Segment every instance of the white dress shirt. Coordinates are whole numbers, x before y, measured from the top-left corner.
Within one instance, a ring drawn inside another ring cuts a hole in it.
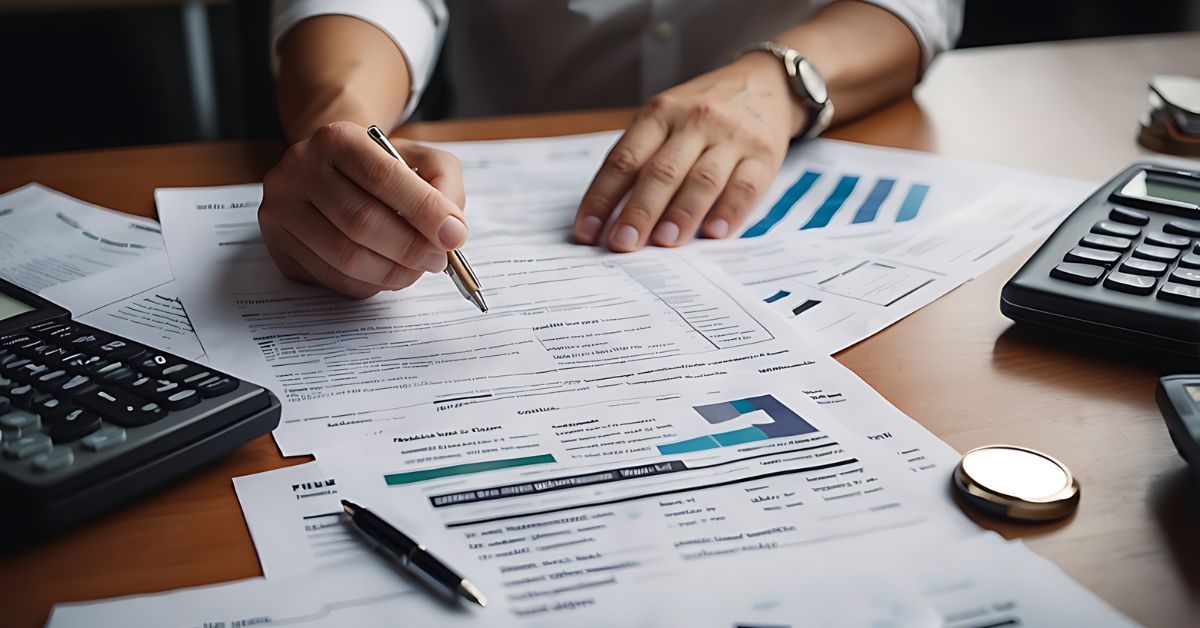
[[[750,44],[770,38],[806,20],[829,0],[275,0],[271,36],[273,55],[280,38],[296,23],[314,16],[332,14],[352,16],[376,25],[393,39],[408,61],[413,87],[405,117],[415,108],[441,54],[451,93],[450,115],[456,117],[639,105],[663,90],[729,63],[736,52]],[[952,47],[961,29],[963,0],[867,0],[897,15],[914,32],[922,51],[922,68],[938,53]]]

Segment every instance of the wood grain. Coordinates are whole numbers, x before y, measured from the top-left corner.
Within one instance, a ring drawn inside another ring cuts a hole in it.
[[[1013,329],[997,308],[999,289],[1027,254],[967,284],[897,324],[836,356],[897,406],[959,450],[999,441],[1047,450],[1070,465],[1084,485],[1079,511],[1067,521],[1040,525],[1001,525],[979,518],[979,524],[1024,541],[1123,612],[1152,626],[1194,626],[1200,610],[1200,488],[1172,447],[1152,397],[1154,381],[1168,366],[1112,357],[1093,348],[1070,347]],[[939,59],[915,95],[829,134],[838,138],[970,158],[1099,181],[1143,155],[1133,139],[1138,116],[1145,104],[1145,82],[1155,73],[1195,73],[1200,33],[1022,46],[950,53]],[[164,590],[260,575],[257,559],[232,489],[230,478],[305,461],[281,458],[269,437],[262,437],[173,487],[56,539],[0,561],[1,615],[4,626],[40,626],[53,603]],[[37,181],[92,202],[142,215],[153,215],[153,188],[167,186],[200,186],[258,181],[284,149],[272,143],[223,142],[0,159],[0,190]],[[404,136],[431,141],[542,136],[622,127],[630,111],[602,111],[417,124],[405,129]]]

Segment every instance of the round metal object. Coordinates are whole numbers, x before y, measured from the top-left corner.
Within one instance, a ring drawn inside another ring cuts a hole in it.
[[[988,514],[1023,521],[1045,521],[1065,517],[1074,511],[1079,501],[1080,486],[1066,466],[1051,456],[1031,449],[1009,445],[991,445],[974,449],[965,453],[954,471],[953,482],[959,493],[968,504]]]

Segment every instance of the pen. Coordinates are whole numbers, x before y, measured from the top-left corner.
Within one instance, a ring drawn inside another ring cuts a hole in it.
[[[483,297],[480,283],[463,254],[458,250],[452,250],[447,253],[448,262],[445,271],[451,278],[463,297],[477,306],[481,312],[487,313],[488,307]],[[369,136],[391,156],[401,162],[405,163],[402,157],[387,138],[386,134],[376,125],[372,125],[367,130]]]
[[[421,576],[447,591],[452,596],[461,596],[483,607],[487,604],[486,597],[471,582],[460,576],[449,567],[431,554],[421,545],[373,513],[347,500],[342,500],[341,503],[350,520],[369,542],[409,571]]]

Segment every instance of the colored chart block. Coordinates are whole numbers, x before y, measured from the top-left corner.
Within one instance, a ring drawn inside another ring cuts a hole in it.
[[[765,234],[788,214],[796,203],[802,198],[819,178],[821,173],[809,170],[803,173],[796,182],[786,190],[763,218],[753,225],[742,234],[741,238],[749,238],[761,236]]]

